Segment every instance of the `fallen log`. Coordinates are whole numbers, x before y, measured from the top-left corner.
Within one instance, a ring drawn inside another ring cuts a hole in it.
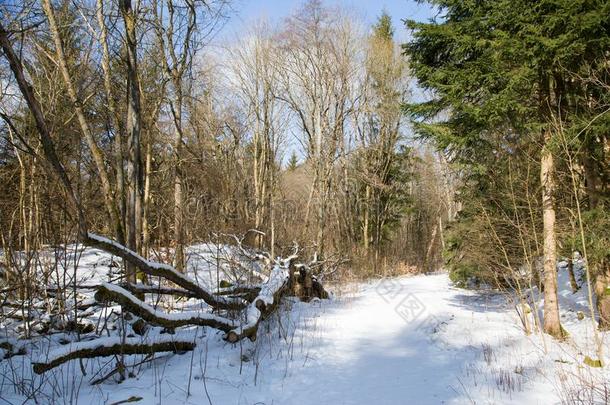
[[[170,295],[189,298],[198,298],[197,294],[191,291],[185,289],[179,288],[166,287],[158,285],[151,285],[127,283],[121,283],[120,286],[129,291],[134,295],[152,293],[150,294],[166,295]],[[260,286],[235,285],[230,287],[221,288],[213,294],[217,295],[235,297],[239,297],[245,299],[249,302],[253,301],[260,291]],[[98,284],[95,288],[99,288]]]
[[[242,309],[247,306],[248,302],[240,298],[235,298],[216,295],[202,287],[194,281],[185,275],[179,272],[171,266],[166,264],[154,262],[147,260],[135,252],[118,243],[104,237],[91,233],[87,233],[87,237],[83,242],[88,246],[95,247],[117,256],[128,262],[149,276],[160,277],[164,278],[183,288],[192,292],[199,298],[203,300],[209,305],[216,308],[237,310]]]
[[[152,324],[169,328],[174,328],[188,325],[209,326],[227,332],[234,328],[238,324],[234,320],[207,313],[194,312],[168,313],[158,310],[140,300],[128,291],[118,286],[109,283],[105,283],[100,286],[95,294],[96,301],[101,302],[115,302],[119,304],[126,310]]]
[[[133,294],[144,294],[148,293],[162,295],[170,295],[183,297],[190,298],[198,298],[197,294],[191,291],[185,289],[179,288],[164,287],[157,285],[150,285],[127,283],[122,283],[119,285]]]
[[[37,374],[41,374],[68,361],[75,359],[102,357],[122,354],[126,355],[137,354],[148,354],[158,352],[180,352],[193,350],[196,345],[194,341],[185,339],[181,340],[171,335],[159,336],[153,339],[110,337],[97,339],[92,341],[72,343],[49,352],[44,359],[40,359],[32,363],[33,371]]]
[[[228,296],[239,296],[245,299],[249,302],[251,302],[257,297],[261,290],[261,286],[255,286],[237,285],[235,286],[227,287],[219,289],[220,290],[214,294]]]
[[[279,303],[281,296],[287,285],[289,273],[286,264],[276,264],[273,268],[267,282],[262,285],[259,294],[250,304],[246,309],[245,318],[245,322],[238,327],[229,331],[225,336],[225,340],[234,343],[246,337],[253,341],[256,339],[256,335],[260,321],[267,317]],[[290,262],[288,262],[288,267],[290,266]]]
[[[293,255],[283,260],[266,260],[265,265],[271,267],[270,274],[266,282],[259,286],[248,286],[240,285],[224,288],[215,293],[207,291],[185,276],[179,273],[171,266],[150,262],[126,248],[105,238],[90,234],[91,246],[99,247],[126,260],[149,275],[164,277],[181,287],[177,288],[141,285],[126,283],[121,286],[108,283],[100,285],[95,294],[95,300],[100,303],[113,302],[120,304],[124,310],[141,318],[140,325],[134,328],[134,332],[144,334],[146,323],[173,329],[187,325],[208,326],[225,332],[224,340],[233,343],[245,338],[255,341],[260,322],[270,316],[279,304],[283,295],[295,295],[305,301],[314,297],[327,298],[328,294],[312,274],[311,268],[306,265],[293,265],[293,261],[297,258],[297,246]],[[195,345],[190,341],[147,341],[140,338],[129,338],[125,341],[117,337],[105,342],[83,342],[52,352],[46,360],[33,363],[35,372],[39,374],[72,359],[81,358],[89,358],[119,354],[151,353],[158,351],[174,351],[191,350]],[[205,312],[166,313],[152,307],[136,296],[143,293],[168,294],[199,298],[217,308],[236,309],[243,309],[243,305],[249,301],[243,312],[244,319],[242,322]],[[233,297],[237,295],[245,296],[248,301]]]

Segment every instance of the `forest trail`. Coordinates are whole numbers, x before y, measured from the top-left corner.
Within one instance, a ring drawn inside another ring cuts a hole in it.
[[[315,324],[316,332],[311,332],[311,336],[317,336],[318,343],[306,355],[308,367],[298,368],[293,365],[285,381],[266,381],[273,393],[274,403],[322,404],[417,404],[468,403],[475,392],[470,392],[468,377],[469,368],[484,360],[480,354],[486,346],[493,354],[493,345],[506,344],[512,337],[522,336],[504,299],[496,294],[477,295],[452,287],[446,274],[387,279],[360,286],[359,291],[324,310]],[[477,381],[477,389],[486,392],[484,404],[516,401],[517,391],[508,395],[494,394],[496,383],[491,377],[489,381]]]
[[[111,400],[119,400],[128,394],[141,396],[149,403],[206,403],[206,388],[212,404],[454,404],[476,403],[481,404],[515,403],[548,404],[553,387],[539,379],[536,369],[543,356],[521,332],[514,312],[502,297],[494,293],[475,293],[452,287],[446,273],[387,279],[353,286],[353,291],[343,294],[331,301],[322,301],[311,304],[295,303],[285,312],[280,323],[271,321],[268,333],[260,333],[256,344],[228,350],[227,345],[210,337],[208,346],[195,354],[191,395],[185,396],[190,366],[190,355],[168,357],[162,373],[149,371],[142,375],[140,381],[126,380],[111,396]],[[173,386],[171,392],[155,392],[152,387]],[[240,364],[240,350],[246,361]],[[200,382],[205,373],[206,386]]]
[[[89,381],[103,368],[107,369],[113,359],[103,358],[83,360],[87,375],[83,375],[79,363],[72,361],[43,376],[34,377],[33,384],[50,377],[55,391],[46,395],[56,403],[83,403],[89,405],[117,403],[129,399],[144,404],[209,404],[268,405],[373,404],[377,405],[408,404],[561,404],[563,390],[575,381],[571,376],[591,373],[589,378],[603,380],[609,378],[607,369],[582,368],[583,353],[576,348],[585,346],[590,337],[589,322],[578,320],[577,313],[586,299],[583,291],[572,295],[567,277],[562,271],[559,278],[562,320],[571,334],[570,342],[559,344],[546,337],[547,355],[540,335],[524,335],[514,310],[505,297],[493,291],[471,291],[454,287],[446,273],[382,279],[342,286],[332,300],[316,300],[306,303],[290,298],[285,299],[281,309],[261,326],[256,342],[244,340],[237,344],[229,344],[222,339],[223,332],[206,328],[187,328],[179,333],[196,343],[195,351],[179,355],[158,353],[155,359],[136,367],[138,373],[119,384],[112,378],[98,385],[90,385]],[[30,373],[29,357],[24,356],[3,364],[5,376],[20,361],[26,361],[18,367]],[[95,278],[101,276],[91,260],[106,257],[89,254],[82,259]],[[21,403],[25,397],[4,391],[2,397],[11,403]],[[137,364],[143,358],[133,355],[127,365]]]
[[[441,275],[386,279],[363,286],[353,296],[322,314],[317,325],[320,331],[318,348],[310,355],[314,360],[309,362],[308,367],[297,373],[294,369],[284,387],[290,387],[290,398],[298,400],[294,403],[321,403],[311,398],[311,392],[320,392],[325,403],[342,404],[371,404],[438,403],[455,398],[459,385],[454,376],[461,373],[462,364],[472,358],[472,353],[461,350],[448,350],[434,344],[434,334],[455,317],[465,320],[474,319],[472,312],[460,307],[458,300],[462,293],[448,287],[447,275]]]

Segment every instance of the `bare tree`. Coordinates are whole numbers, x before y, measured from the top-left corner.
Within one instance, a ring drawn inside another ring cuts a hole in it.
[[[128,85],[127,108],[127,174],[127,184],[128,188],[126,214],[127,229],[126,236],[127,246],[134,251],[139,251],[141,244],[142,205],[143,189],[143,181],[141,155],[141,142],[140,135],[142,118],[141,113],[140,92],[138,74],[136,26],[137,22],[137,13],[132,7],[131,0],[120,0],[119,5],[120,12],[124,22],[125,30],[125,42],[127,54],[127,81]],[[127,266],[127,280],[135,282],[135,268]]]
[[[321,257],[324,253],[327,222],[329,221],[329,206],[334,188],[334,168],[344,142],[346,122],[352,107],[351,98],[357,37],[354,33],[350,20],[344,17],[336,10],[331,11],[323,7],[319,0],[312,0],[305,4],[301,10],[287,20],[285,29],[281,34],[282,89],[279,97],[287,103],[296,116],[304,135],[302,141],[308,162],[313,172],[313,180],[304,215],[306,230],[310,225],[310,214],[312,209],[316,209],[315,245]]]
[[[275,221],[274,202],[279,164],[278,159],[279,147],[283,140],[287,113],[285,106],[277,97],[279,84],[279,68],[277,50],[273,43],[274,37],[268,24],[259,24],[246,39],[237,43],[229,52],[233,81],[232,86],[244,110],[248,112],[248,124],[252,133],[252,173],[254,192],[254,229],[269,230],[269,249],[274,255],[275,235]],[[262,235],[257,233],[258,245],[262,248]]]
[[[184,249],[185,237],[184,223],[185,219],[185,205],[186,189],[184,171],[183,152],[185,135],[184,130],[184,111],[185,85],[192,68],[195,56],[210,35],[214,33],[218,23],[222,21],[224,17],[225,1],[178,0],[155,0],[152,6],[155,18],[155,30],[161,53],[161,63],[171,85],[171,93],[168,98],[170,110],[176,133],[173,146],[174,162],[174,237],[176,245],[175,258],[175,266],[182,271],[185,263]]]
[[[74,108],[83,135],[95,162],[102,187],[107,211],[112,225],[113,225],[116,236],[119,240],[124,240],[124,233],[115,196],[103,154],[97,143],[90,125],[83,109],[84,104],[77,94],[69,68],[67,59],[65,55],[61,37],[53,8],[49,0],[43,0],[43,8],[48,20],[49,29],[55,45],[55,60],[61,71],[62,76]]]

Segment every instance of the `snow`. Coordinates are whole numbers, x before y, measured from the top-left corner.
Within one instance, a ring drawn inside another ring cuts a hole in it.
[[[65,356],[72,352],[80,350],[94,349],[102,347],[111,347],[123,344],[131,345],[144,344],[152,345],[161,343],[191,341],[193,340],[193,334],[183,336],[167,335],[168,334],[151,337],[134,337],[130,338],[114,337],[103,337],[90,341],[72,342],[52,350],[45,354],[39,354],[38,358],[31,361],[34,363],[50,363],[57,359]]]
[[[14,357],[0,363],[0,397],[12,403],[22,403],[33,390],[41,403],[70,403],[78,395],[78,402],[90,405],[123,401],[131,397],[141,397],[144,404],[208,404],[208,396],[213,404],[437,404],[550,404],[575,402],[574,395],[588,395],[581,391],[580,377],[601,385],[610,379],[609,369],[595,369],[583,365],[584,355],[594,356],[592,324],[587,311],[586,287],[572,295],[566,273],[560,265],[559,287],[563,326],[570,332],[570,339],[562,344],[540,334],[524,335],[510,298],[491,290],[471,291],[453,287],[446,273],[394,278],[352,284],[336,290],[334,300],[314,300],[308,304],[286,299],[277,316],[270,317],[260,328],[256,343],[246,340],[234,345],[224,342],[222,332],[213,329],[192,327],[180,330],[198,344],[194,351],[183,355],[157,354],[156,359],[134,368],[134,376],[119,384],[111,378],[93,387],[88,381],[108,373],[114,363],[112,358],[82,360],[88,376],[83,376],[78,361],[71,361],[41,376],[32,375],[29,359],[65,352],[76,345],[96,345],[95,341],[61,346],[56,339],[40,340],[31,355]],[[19,390],[8,383],[16,368],[26,383]],[[602,335],[606,349],[604,361],[610,364],[607,333]],[[179,339],[158,333],[149,335],[147,339]],[[128,365],[140,363],[144,356],[129,356]],[[214,281],[199,274],[198,282],[214,285]],[[584,311],[584,320],[578,320],[577,311]],[[270,288],[276,279],[272,276],[268,283]]]
[[[265,305],[272,305],[274,302],[274,295],[281,287],[285,282],[288,276],[287,268],[276,265],[271,272],[269,279],[266,283],[261,286],[261,290],[256,300],[262,300]]]
[[[77,243],[68,245],[41,249],[33,260],[40,275],[38,278],[49,287],[56,287],[65,284],[72,284],[74,279],[81,288],[89,286],[94,287],[104,282],[113,282],[121,278],[121,259],[100,249],[87,247]],[[241,284],[250,285],[260,283],[266,276],[258,263],[250,263],[240,256],[239,250],[233,246],[223,244],[203,243],[186,247],[186,276],[176,272],[177,276],[194,283],[207,290],[216,291],[221,280],[225,280],[233,284]],[[161,263],[168,256],[172,256],[172,251],[164,252],[153,252],[151,260],[146,260],[135,253],[131,253],[151,266],[175,272],[172,266]],[[121,245],[105,237],[90,233],[91,238],[114,246],[118,249],[124,249]],[[236,264],[242,265],[242,269],[235,268]],[[20,261],[25,262],[28,258],[23,257]],[[256,276],[256,280],[251,279],[252,275]]]
[[[93,240],[100,242],[100,243],[112,246],[117,250],[125,253],[125,255],[132,256],[138,261],[153,269],[162,270],[167,273],[170,273],[174,281],[181,280],[187,285],[194,285],[202,288],[207,294],[211,294],[206,288],[202,287],[194,280],[193,280],[188,276],[179,272],[172,266],[161,262],[149,261],[126,247],[116,242],[104,237],[92,233],[88,233],[88,237]],[[224,297],[217,297],[216,299],[220,302],[230,303],[231,302],[239,302],[242,300],[236,299],[228,299]]]
[[[104,288],[122,295],[134,305],[136,305],[146,312],[150,313],[156,317],[170,321],[187,321],[196,318],[211,320],[221,323],[231,324],[235,322],[230,319],[221,317],[202,311],[191,311],[167,313],[157,310],[148,304],[141,301],[128,291],[119,286],[108,283],[103,283]]]
[[[282,287],[286,283],[288,276],[287,264],[279,265],[276,264],[272,270],[268,280],[261,286],[261,290],[257,297],[246,309],[246,320],[244,324],[233,330],[237,335],[241,335],[245,331],[256,326],[262,315],[257,306],[258,302],[262,301],[265,306],[273,305],[274,301],[274,296]]]

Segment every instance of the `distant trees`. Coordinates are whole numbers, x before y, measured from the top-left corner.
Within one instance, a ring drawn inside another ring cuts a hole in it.
[[[297,118],[306,157],[312,171],[313,178],[303,220],[307,230],[312,224],[315,228],[315,244],[319,255],[324,256],[328,227],[330,220],[332,195],[336,186],[335,168],[338,159],[345,147],[347,119],[352,112],[353,97],[352,86],[356,78],[356,67],[357,37],[353,23],[339,12],[334,13],[322,6],[321,2],[313,0],[306,3],[299,11],[289,18],[280,34],[280,63],[282,67],[280,71],[282,87],[278,96],[286,103]]]
[[[172,0],[166,1],[154,1],[152,6],[155,19],[154,26],[157,41],[160,51],[161,66],[164,73],[163,77],[169,82],[171,91],[166,94],[167,100],[175,130],[175,139],[172,147],[175,160],[173,164],[174,176],[174,227],[175,253],[174,264],[177,269],[183,270],[185,262],[184,250],[185,192],[183,161],[184,126],[183,121],[184,93],[188,88],[185,83],[193,63],[194,58],[201,44],[198,36],[198,24],[204,24],[197,20],[201,13],[198,8],[206,5],[189,0],[179,3]]]
[[[252,31],[251,35],[234,46],[228,56],[232,69],[232,86],[239,102],[239,106],[246,115],[246,124],[251,133],[251,144],[253,192],[254,228],[268,232],[268,241],[271,253],[274,254],[275,236],[275,212],[274,207],[280,163],[279,159],[280,147],[286,136],[287,112],[286,107],[278,98],[280,83],[280,63],[277,49],[274,45],[270,27],[262,23]],[[256,235],[260,248],[262,244],[262,235]]]

